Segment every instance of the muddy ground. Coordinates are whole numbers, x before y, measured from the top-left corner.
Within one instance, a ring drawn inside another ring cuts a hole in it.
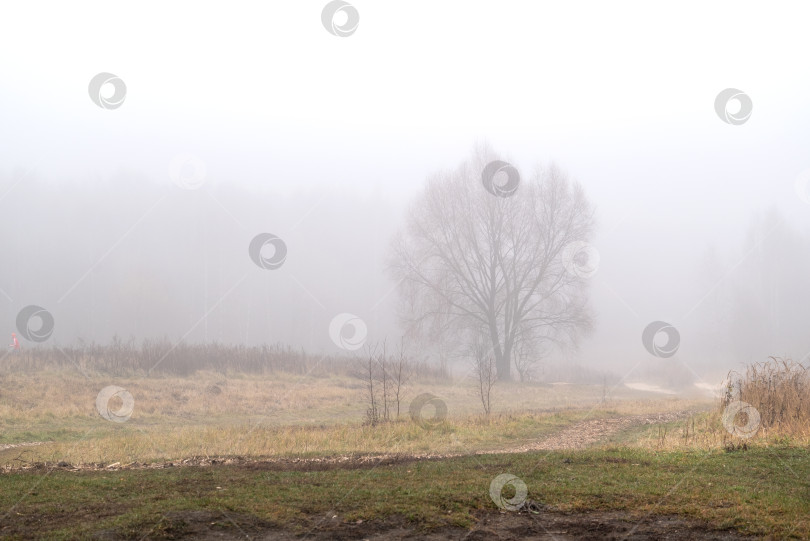
[[[422,539],[430,541],[459,540],[477,541],[536,540],[665,540],[728,540],[751,539],[734,532],[713,530],[705,524],[672,516],[653,515],[645,517],[634,517],[626,513],[602,512],[566,514],[549,510],[542,510],[537,513],[488,512],[480,515],[474,528],[446,527],[425,532],[401,517],[378,521],[344,523],[338,516],[313,517],[311,528],[298,531],[291,531],[248,516],[227,512],[195,511],[168,514],[156,528],[145,533],[144,540],[187,539],[218,540],[276,540],[280,541],[307,540],[319,541],[332,540],[413,540]],[[92,538],[101,541],[122,541],[129,538],[119,536],[115,531],[99,531]]]
[[[185,539],[222,540],[250,539],[257,540],[373,540],[424,539],[429,541],[450,540],[552,540],[595,539],[732,540],[749,538],[733,531],[714,530],[710,525],[675,516],[648,515],[642,516],[619,512],[566,513],[540,506],[532,511],[511,512],[495,511],[480,513],[474,528],[449,527],[428,531],[402,518],[353,522],[347,522],[337,515],[311,516],[307,527],[295,530],[266,522],[256,517],[225,511],[201,510],[169,513],[153,529],[138,533],[137,538],[147,540]],[[9,469],[43,471],[57,469],[74,471],[188,467],[216,467],[230,463],[256,470],[312,471],[338,469],[359,469],[424,460],[440,460],[458,455],[425,455],[344,456],[317,458],[193,457],[179,461],[147,464],[84,464],[50,463],[21,464]],[[531,445],[507,448],[488,452],[509,453],[542,450],[582,449],[634,426],[667,422],[689,416],[690,411],[642,416],[630,416],[612,419],[584,420]],[[93,538],[98,540],[119,541],[133,538],[111,529],[95,532]]]

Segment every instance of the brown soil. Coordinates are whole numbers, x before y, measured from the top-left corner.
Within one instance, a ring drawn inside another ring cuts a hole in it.
[[[288,541],[307,539],[316,541],[329,540],[412,540],[419,539],[431,541],[450,540],[487,541],[510,540],[555,540],[560,541],[588,539],[629,540],[736,540],[749,538],[730,531],[713,530],[704,524],[678,517],[654,515],[645,517],[634,517],[626,513],[610,512],[594,512],[573,514],[542,510],[536,514],[497,512],[482,512],[474,528],[448,527],[426,531],[422,530],[400,517],[378,520],[345,523],[337,516],[312,519],[313,527],[296,532],[264,522],[254,517],[228,512],[214,512],[206,510],[170,513],[141,539],[148,540],[177,539],[226,540],[246,539]],[[95,533],[94,539],[106,541],[124,540],[113,531],[106,530]]]

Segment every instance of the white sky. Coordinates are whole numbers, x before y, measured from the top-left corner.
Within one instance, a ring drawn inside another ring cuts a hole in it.
[[[593,296],[604,322],[592,343],[613,332],[636,336],[637,327],[653,319],[677,320],[700,300],[672,294],[665,285],[694,270],[694,262],[708,244],[738,245],[752,213],[775,206],[805,228],[809,209],[793,192],[796,175],[810,167],[810,72],[806,63],[810,44],[805,3],[685,2],[392,2],[353,0],[361,16],[358,31],[346,39],[330,35],[321,24],[322,0],[279,2],[3,2],[0,18],[0,173],[32,170],[39,179],[61,183],[108,175],[121,168],[140,171],[160,181],[174,155],[190,151],[207,163],[208,183],[244,183],[276,194],[338,190],[364,197],[376,192],[402,208],[430,173],[462,161],[476,141],[487,140],[526,173],[539,162],[555,161],[582,182],[599,211],[602,264]],[[121,77],[127,85],[126,102],[117,110],[104,110],[91,103],[86,87],[93,75],[105,71]],[[753,116],[742,126],[723,124],[714,112],[714,96],[728,87],[740,88],[753,99]]]

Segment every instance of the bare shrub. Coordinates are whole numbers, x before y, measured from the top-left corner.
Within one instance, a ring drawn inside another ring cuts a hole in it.
[[[414,374],[417,365],[407,358],[403,344],[395,356],[389,356],[387,352],[387,346],[384,341],[382,344],[366,344],[365,353],[359,362],[359,367],[355,369],[354,376],[363,380],[366,409],[366,423],[374,426],[381,422],[386,422],[399,419],[401,412],[401,406],[406,386]],[[437,375],[440,373],[434,370]]]
[[[267,374],[279,372],[317,377],[340,376],[357,376],[356,359],[338,355],[316,355],[281,344],[252,346],[211,343],[206,344],[172,343],[166,338],[155,340],[145,340],[138,345],[133,338],[127,341],[116,338],[109,344],[87,343],[80,341],[70,346],[32,347],[6,354],[0,367],[3,373],[34,373],[42,371],[80,368],[80,371],[115,376],[190,376],[201,370],[223,374]],[[422,381],[448,381],[449,375],[426,359],[417,361],[404,357],[402,376],[408,375],[403,381],[413,378]],[[391,370],[397,371],[397,360],[390,360]]]
[[[396,409],[396,418],[399,420],[404,388],[411,378],[413,370],[412,364],[406,357],[404,342],[401,342],[399,350],[396,357],[392,361],[391,375],[392,381],[392,397],[394,401]]]
[[[497,367],[495,357],[490,349],[481,342],[472,346],[475,378],[476,377],[478,385],[477,390],[485,413],[488,417],[491,412],[491,404],[492,390],[498,378],[497,373]]]
[[[279,372],[313,376],[350,375],[352,371],[352,361],[344,357],[314,355],[280,344],[251,346],[214,343],[205,344],[173,343],[166,338],[155,340],[145,340],[138,345],[133,338],[127,341],[114,337],[111,343],[105,345],[80,341],[69,346],[32,347],[7,355],[3,362],[3,371],[25,373],[66,368],[115,376],[149,375],[162,376],[188,376],[200,371],[212,371],[225,375],[229,373],[261,374]]]
[[[721,400],[721,409],[725,409],[733,401],[740,400],[754,406],[760,414],[760,427],[763,432],[771,435],[804,436],[810,434],[810,372],[801,364],[789,358],[770,357],[767,361],[756,363],[748,366],[743,374],[732,371],[728,376],[728,381],[724,395]]]
[[[372,426],[376,426],[381,420],[378,395],[380,390],[376,385],[379,379],[380,379],[376,349],[376,345],[366,344],[366,353],[363,358],[361,376],[364,381],[367,404],[366,415],[366,423]]]

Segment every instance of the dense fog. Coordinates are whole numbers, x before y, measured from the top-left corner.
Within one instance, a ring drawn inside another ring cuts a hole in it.
[[[103,7],[78,21],[67,6],[53,6],[46,14],[24,4],[2,11],[0,108],[0,337],[9,338],[22,308],[40,305],[54,317],[53,333],[46,342],[23,347],[166,337],[173,342],[280,343],[318,353],[341,352],[329,334],[330,321],[341,313],[355,314],[367,324],[367,342],[401,340],[398,285],[387,270],[392,241],[430,177],[458,167],[483,143],[527,178],[539,167],[556,166],[580,184],[595,210],[594,246],[600,260],[587,288],[595,325],[576,347],[550,349],[539,365],[581,365],[674,387],[699,382],[717,384],[728,369],[777,354],[803,361],[810,351],[810,172],[810,116],[804,21],[783,17],[773,5],[768,12],[707,5],[705,20],[640,26],[606,5],[594,3],[586,15],[576,7],[500,3],[497,18],[484,3],[409,3],[408,8],[358,3],[363,23],[349,40],[328,34],[320,24],[320,2],[273,6],[263,18],[237,8],[222,14],[209,6],[163,6],[159,17],[134,7],[127,26],[105,20]],[[645,326],[657,320],[673,325],[681,338],[675,356],[652,356],[641,341]],[[282,238],[288,253],[279,269],[261,269],[249,256],[250,241],[263,232]],[[724,122],[714,108],[717,95],[726,88],[742,89],[753,105],[752,116],[739,125]],[[99,107],[87,93],[91,78],[107,71],[127,83],[121,107]],[[647,19],[686,17],[639,4]],[[483,190],[479,178],[468,189]]]

